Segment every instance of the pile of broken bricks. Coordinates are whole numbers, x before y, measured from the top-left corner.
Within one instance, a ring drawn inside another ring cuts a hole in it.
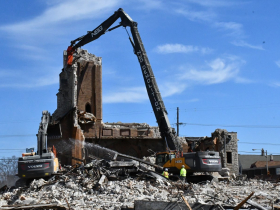
[[[0,209],[107,209],[203,209],[276,209],[279,201],[280,193],[280,184],[259,180],[244,180],[230,179],[226,181],[218,181],[215,179],[208,181],[195,184],[169,180],[141,165],[141,167],[130,167],[130,171],[119,168],[117,169],[108,161],[100,159],[94,159],[92,162],[86,165],[81,164],[74,167],[65,167],[61,173],[54,176],[48,180],[41,179],[33,180],[28,187],[22,187],[14,188],[2,187],[0,190]],[[122,164],[132,166],[137,164],[131,160],[130,163]]]

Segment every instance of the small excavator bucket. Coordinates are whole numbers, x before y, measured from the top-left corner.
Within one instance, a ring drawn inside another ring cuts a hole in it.
[[[70,65],[71,67],[73,60],[73,50],[71,46],[69,46],[67,50],[67,65]]]

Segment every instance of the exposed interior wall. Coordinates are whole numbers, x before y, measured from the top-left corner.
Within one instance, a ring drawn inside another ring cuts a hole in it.
[[[101,65],[97,65],[93,62],[88,62],[84,61],[80,63],[78,63],[77,76],[78,77],[77,82],[77,106],[78,110],[87,111],[86,107],[90,107],[90,112],[98,119],[96,120],[102,121],[102,67]]]
[[[222,159],[222,166],[226,168],[229,168],[231,173],[239,174],[238,152],[238,143],[237,132],[228,132],[227,130],[223,129],[216,129],[212,134],[212,138],[216,140],[216,142],[215,151],[219,151],[220,155]]]
[[[151,127],[144,123],[103,123],[102,102],[102,65],[101,58],[89,53],[85,50],[80,49],[74,55],[73,66],[65,66],[59,76],[60,78],[59,92],[57,94],[57,110],[52,114],[53,123],[61,123],[62,138],[50,141],[50,143],[56,143],[59,147],[58,152],[63,164],[76,164],[78,160],[83,158],[84,152],[85,138],[89,142],[96,143],[125,154],[133,155],[139,157],[150,155],[146,150],[151,149],[157,151],[165,150],[165,143],[161,138],[157,127]],[[88,117],[92,120],[81,120],[81,117]],[[64,53],[64,65],[66,55]],[[64,151],[66,147],[68,151]]]
[[[145,156],[149,156],[153,154],[149,152],[151,150],[155,152],[164,151],[166,150],[165,146],[162,142],[162,139],[140,139],[142,138],[137,139],[133,139],[129,138],[125,139],[126,138],[112,139],[101,139],[89,138],[85,140],[87,141],[86,142],[97,144],[103,147],[110,148],[108,149],[116,150],[117,152],[133,156],[138,158],[142,158]]]
[[[74,126],[73,129],[73,135],[72,133],[74,143],[72,147],[72,157],[74,157],[75,159],[72,158],[72,165],[75,165],[77,163],[81,163],[81,161],[80,160],[83,160],[85,158],[84,155],[84,143],[85,139],[83,133],[83,132],[80,127],[81,126]],[[77,159],[81,159],[79,160]]]

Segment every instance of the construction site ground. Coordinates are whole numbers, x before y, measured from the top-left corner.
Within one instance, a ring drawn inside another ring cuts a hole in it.
[[[179,178],[177,181],[172,181],[163,177],[153,171],[151,166],[140,164],[136,161],[125,161],[121,164],[120,161],[113,162],[102,159],[93,159],[91,163],[73,166],[65,166],[62,171],[48,179],[37,179],[32,181],[29,186],[23,187],[5,186],[0,189],[0,209],[97,209],[101,210],[110,209],[196,209],[277,209],[280,192],[280,184],[267,181],[253,179],[249,180],[244,177],[227,176],[227,177],[216,176],[212,181],[206,181],[198,183],[182,183]],[[113,168],[117,165],[126,167]],[[152,158],[147,158],[145,160],[152,160]]]

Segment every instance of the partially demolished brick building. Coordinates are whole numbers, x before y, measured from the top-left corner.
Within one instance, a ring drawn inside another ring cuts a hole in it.
[[[62,164],[72,164],[76,161],[85,157],[88,151],[85,145],[86,142],[95,143],[108,148],[113,149],[119,152],[137,157],[149,156],[148,150],[159,151],[166,150],[160,135],[158,127],[152,127],[145,123],[104,123],[102,115],[102,63],[101,58],[89,53],[85,50],[78,49],[77,53],[74,57],[74,61],[72,66],[65,65],[59,76],[59,91],[57,94],[57,108],[52,116],[53,125],[48,128],[48,145],[56,145]],[[64,55],[64,65],[66,61],[66,55]]]
[[[88,143],[93,143],[122,153],[140,158],[150,155],[149,150],[158,151],[163,151],[166,149],[165,144],[160,135],[158,127],[152,127],[145,123],[104,123],[102,113],[102,60],[101,58],[87,52],[86,50],[78,49],[74,55],[73,66],[66,66],[67,55],[65,51],[64,58],[64,67],[59,76],[59,91],[57,94],[57,108],[52,116],[52,123],[48,129],[48,146],[54,145],[57,149],[58,155],[62,164],[74,164],[84,159],[90,151],[90,148],[85,146]],[[211,137],[181,138],[184,152],[192,151],[192,149],[204,151],[209,150],[219,151],[223,160],[223,167],[229,167],[233,173],[238,173],[237,134],[233,132],[230,133],[225,130],[217,129]]]

